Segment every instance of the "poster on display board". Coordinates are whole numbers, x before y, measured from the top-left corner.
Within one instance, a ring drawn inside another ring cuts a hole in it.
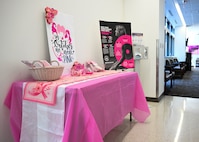
[[[58,61],[60,65],[63,65],[64,67],[63,75],[71,73],[70,72],[70,70],[76,58],[75,53],[76,55],[75,47],[74,34],[74,30],[73,25],[74,25],[73,21],[73,17],[70,15],[65,14],[58,11],[52,8],[46,7],[45,10],[45,18],[47,34],[49,51],[50,55],[50,59],[51,61],[54,60]]]
[[[132,44],[131,27],[131,23],[125,22],[115,22],[103,21],[99,21],[100,25],[101,42],[102,48],[103,57],[105,68],[106,70],[110,70],[125,69],[134,68],[134,61]]]

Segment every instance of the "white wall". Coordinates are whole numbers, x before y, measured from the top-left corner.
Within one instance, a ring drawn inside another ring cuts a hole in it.
[[[159,81],[158,88],[159,88],[157,93],[158,97],[163,93],[165,88],[164,87],[164,83],[165,63],[164,55],[165,51],[164,53],[165,44],[164,46],[165,42],[165,33],[164,29],[165,23],[165,0],[159,0],[159,47],[157,52],[159,53],[159,59],[158,63],[159,69],[159,79],[158,77]]]
[[[175,30],[175,43],[174,48],[175,46],[174,51],[174,56],[178,58],[179,61],[185,61],[186,59],[186,48],[185,44],[186,38],[186,27],[182,27],[184,26],[180,27],[176,27]]]
[[[27,69],[25,65],[20,62],[23,59],[33,60],[40,59],[49,59],[47,40],[44,19],[44,8],[47,6],[52,7],[64,13],[69,14],[74,16],[74,23],[75,37],[77,53],[77,60],[83,62],[89,60],[93,60],[100,64],[98,65],[103,65],[101,46],[99,27],[99,20],[123,21],[123,0],[86,0],[82,1],[76,0],[35,0],[31,1],[25,0],[19,0],[15,1],[11,0],[2,0],[0,6],[0,20],[1,18],[0,31],[1,35],[0,36],[1,45],[0,50],[0,68],[0,82],[1,86],[0,93],[0,142],[13,142],[9,126],[9,111],[3,104],[3,102],[10,86],[13,81],[20,80],[28,78],[29,74]]]
[[[148,50],[149,56],[148,54],[148,59],[140,61],[140,65],[138,70],[140,77],[145,93],[147,97],[155,98],[159,96],[162,92],[163,94],[164,86],[164,78],[163,69],[164,47],[164,0],[154,0],[150,1],[142,0],[125,0],[125,6],[124,12],[125,20],[131,21],[132,27],[132,32],[144,33],[143,34],[143,45],[148,47],[149,52]],[[159,39],[158,50],[157,52],[156,48],[156,40]],[[156,62],[156,58],[157,53],[160,59],[160,60]],[[159,65],[161,69],[156,69],[156,68],[157,63]],[[156,90],[156,85],[159,87],[157,93]],[[156,79],[158,79],[158,84],[156,84]],[[158,13],[161,12],[161,14]]]
[[[185,61],[186,59],[186,47],[185,42],[187,38],[189,38],[188,43],[188,45],[199,45],[199,25],[193,25],[195,26],[183,27],[176,27],[175,30],[175,47],[174,56],[178,57],[179,61]],[[192,54],[192,60],[191,62],[192,66],[196,66],[195,65],[196,58],[199,58],[199,55],[197,54]]]
[[[187,27],[186,36],[186,38],[189,38],[188,45],[199,45],[199,25],[195,25],[193,26]],[[199,55],[197,54],[192,54],[192,59],[191,63],[192,61],[192,66],[195,66],[196,64],[196,59],[199,58]]]

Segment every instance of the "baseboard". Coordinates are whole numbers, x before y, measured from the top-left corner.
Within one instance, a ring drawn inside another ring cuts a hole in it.
[[[147,102],[148,101],[155,102],[160,102],[164,96],[164,93],[162,93],[158,98],[146,97]]]

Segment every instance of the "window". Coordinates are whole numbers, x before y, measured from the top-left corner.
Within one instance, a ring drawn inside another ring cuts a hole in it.
[[[175,36],[174,37],[175,33],[175,29],[167,18],[165,16],[165,56],[174,56],[174,50]]]

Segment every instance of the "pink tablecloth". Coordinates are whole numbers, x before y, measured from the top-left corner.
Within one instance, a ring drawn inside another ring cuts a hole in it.
[[[132,112],[133,118],[140,122],[144,122],[150,113],[144,94],[139,78],[137,73],[133,72],[124,72],[116,74],[105,77],[98,78],[66,87],[66,95],[65,122],[65,127],[63,139],[63,142],[103,142],[103,137],[112,129],[116,126],[121,123],[125,116],[130,112]],[[22,82],[14,82],[5,100],[5,104],[10,110],[10,122],[13,135],[15,142],[19,142],[20,136],[21,125],[22,117]]]

